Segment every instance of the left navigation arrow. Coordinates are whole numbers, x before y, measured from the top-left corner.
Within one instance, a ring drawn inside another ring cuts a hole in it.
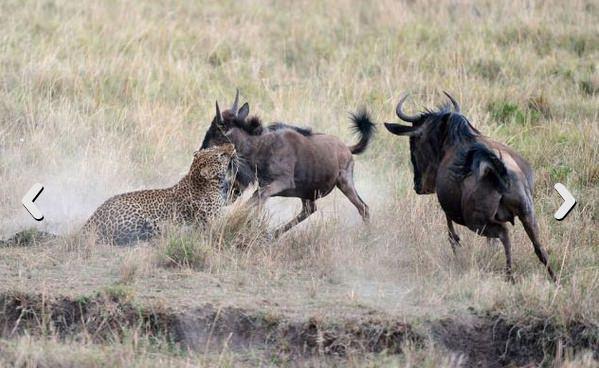
[[[22,199],[22,203],[23,205],[34,219],[38,221],[42,221],[44,217],[40,210],[33,203],[38,197],[40,195],[44,188],[40,183],[35,183],[29,190]]]

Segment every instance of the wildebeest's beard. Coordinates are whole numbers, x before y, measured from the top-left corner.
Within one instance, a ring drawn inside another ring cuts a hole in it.
[[[233,161],[231,161],[228,172],[225,189],[228,197],[231,201],[235,201],[243,192],[246,188],[256,180],[255,172],[251,169],[250,165],[245,158],[238,154]]]
[[[418,142],[417,138],[413,137],[410,137],[410,156],[413,169],[413,173],[414,177],[413,179],[414,185],[414,190],[419,194],[423,194],[422,187],[422,175],[423,169],[419,167],[419,163],[423,160],[418,159],[416,153],[416,149]]]
[[[410,137],[410,152],[411,160],[414,172],[414,189],[417,194],[431,194],[435,192],[435,185],[438,166],[441,159],[441,153],[437,146],[438,140],[435,132],[427,131],[430,126],[427,119],[413,126],[421,126],[422,133],[418,135]]]
[[[240,172],[240,168],[243,164],[240,162],[244,161],[238,154],[231,160],[227,169],[226,174],[221,183],[221,188],[223,196],[228,202],[233,202],[241,195],[244,190],[249,184],[241,185],[239,181]]]

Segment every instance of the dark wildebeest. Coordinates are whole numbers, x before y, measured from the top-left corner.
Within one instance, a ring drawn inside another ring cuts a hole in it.
[[[455,254],[455,248],[459,243],[459,238],[454,229],[453,222],[466,226],[471,230],[490,238],[499,238],[504,246],[506,258],[506,272],[509,280],[513,281],[511,267],[512,263],[510,239],[506,222],[514,223],[515,215],[519,218],[533,244],[536,255],[545,266],[551,278],[555,281],[555,276],[548,262],[547,254],[539,239],[539,231],[535,215],[532,196],[533,190],[533,173],[529,164],[516,152],[509,147],[481,135],[460,112],[459,104],[449,94],[445,93],[452,103],[454,112],[448,103],[437,111],[427,110],[420,114],[412,116],[406,115],[402,110],[402,106],[408,95],[400,99],[396,109],[397,117],[413,125],[409,126],[385,122],[385,126],[391,133],[410,137],[410,151],[414,172],[414,188],[417,194],[428,194],[435,193],[446,215],[450,243]]]
[[[238,94],[231,108],[221,113],[217,102],[215,116],[205,136],[202,148],[230,142],[235,145],[238,156],[238,173],[236,184],[243,189],[257,180],[259,189],[254,193],[252,199],[261,203],[273,196],[292,197],[301,198],[303,208],[297,217],[278,230],[277,234],[284,232],[305,219],[316,211],[316,199],[326,196],[337,186],[358,210],[364,220],[369,218],[369,209],[356,191],[353,178],[354,161],[352,155],[364,152],[376,128],[365,110],[351,116],[354,129],[360,137],[356,145],[349,147],[336,137],[326,134],[314,133],[310,130],[276,122],[264,128],[257,117],[247,118],[250,106],[246,103],[238,109]]]

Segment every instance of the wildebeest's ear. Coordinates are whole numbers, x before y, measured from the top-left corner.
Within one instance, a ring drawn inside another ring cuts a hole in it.
[[[249,104],[246,102],[239,110],[238,115],[238,119],[245,120],[249,113]]]
[[[398,135],[404,135],[411,136],[415,134],[417,129],[418,128],[392,123],[384,123],[385,126],[387,130],[393,134]]]

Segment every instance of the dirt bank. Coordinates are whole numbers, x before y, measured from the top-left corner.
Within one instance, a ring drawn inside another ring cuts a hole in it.
[[[316,316],[303,320],[288,319],[285,315],[231,307],[217,308],[209,304],[199,308],[182,312],[160,307],[140,307],[128,300],[127,296],[115,289],[92,296],[73,299],[62,297],[51,298],[21,293],[0,293],[0,334],[6,339],[26,333],[31,334],[52,334],[64,338],[85,334],[98,343],[107,343],[123,337],[126,332],[132,329],[147,335],[164,338],[185,348],[204,351],[221,349],[225,346],[234,351],[257,349],[288,358],[321,355],[344,357],[349,354],[385,352],[389,354],[401,354],[405,342],[420,348],[433,341],[450,351],[463,355],[468,366],[495,367],[546,362],[569,351],[592,350],[599,359],[599,330],[597,326],[574,322],[566,326],[558,326],[549,319],[536,318],[529,321],[511,322],[497,314],[473,312],[469,315],[435,321],[413,322],[420,327],[415,328],[409,323],[389,316],[365,315],[359,318],[324,320]]]

